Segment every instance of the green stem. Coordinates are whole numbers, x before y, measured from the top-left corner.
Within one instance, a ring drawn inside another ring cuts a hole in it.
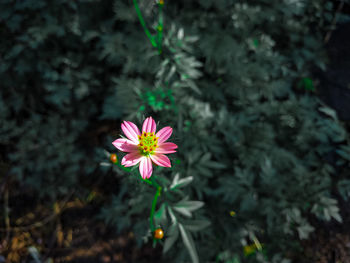
[[[144,20],[141,12],[139,8],[137,0],[133,0],[133,1],[135,8],[137,14],[141,24],[145,32],[151,43],[154,47],[157,47],[157,43],[155,42],[154,38],[148,29]]]
[[[152,184],[153,185],[157,188],[161,187],[160,186],[156,181],[154,176],[149,177],[152,178],[150,180]]]
[[[152,233],[155,231],[154,220],[153,220],[157,202],[158,196],[160,196],[162,189],[162,188],[156,181],[154,176],[149,177],[152,179],[148,180],[150,179],[140,179],[143,181],[148,184],[153,186],[153,187],[157,188],[154,198],[152,202],[152,206],[150,214],[150,219],[149,217],[150,223],[150,228]],[[124,170],[130,172],[130,168],[127,168],[118,163],[117,164],[118,166]]]
[[[155,230],[154,221],[154,215],[156,207],[158,196],[160,196],[162,188],[156,183],[154,179],[150,180],[152,181],[154,186],[157,185],[157,190],[155,194],[154,198],[152,202],[152,206],[150,214],[150,219],[149,217],[150,223],[150,227],[152,234]]]
[[[125,167],[118,162],[118,163],[115,164],[119,166],[117,167],[119,167],[123,170],[129,172],[131,171],[131,168]]]
[[[153,184],[150,180],[146,179],[143,179],[143,181],[147,183],[148,184],[149,184],[153,186]]]
[[[127,167],[125,167],[118,162],[119,163],[116,163],[117,166],[123,170],[129,172],[131,171],[131,168]],[[151,181],[148,179],[141,179],[141,180],[150,185],[157,187],[158,186],[155,182],[156,185],[153,184],[152,181]]]

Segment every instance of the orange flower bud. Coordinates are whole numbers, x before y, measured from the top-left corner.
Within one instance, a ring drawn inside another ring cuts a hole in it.
[[[110,161],[113,163],[117,163],[118,159],[117,160],[117,155],[115,154],[111,154],[110,157]]]
[[[160,228],[159,228],[155,230],[154,233],[154,238],[157,239],[162,239],[164,235],[164,233],[162,229]]]

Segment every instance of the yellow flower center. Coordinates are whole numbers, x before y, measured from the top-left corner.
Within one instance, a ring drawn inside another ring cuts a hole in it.
[[[158,138],[155,135],[155,133],[147,132],[143,132],[142,135],[138,135],[139,143],[138,145],[141,153],[142,154],[146,156],[154,153],[154,151],[157,147]]]

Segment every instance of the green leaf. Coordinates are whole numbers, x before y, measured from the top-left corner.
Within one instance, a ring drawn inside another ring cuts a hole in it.
[[[337,120],[337,116],[336,111],[328,107],[324,106],[325,107],[320,107],[319,110],[320,111],[327,115],[331,117],[335,120]]]
[[[167,75],[164,80],[166,82],[168,82],[174,74],[176,71],[176,66],[174,65],[173,64],[169,71]]]
[[[206,220],[190,220],[192,221],[184,222],[184,224],[183,224],[185,228],[186,229],[193,232],[199,231],[207,227],[211,224],[210,221]]]
[[[340,180],[338,183],[338,190],[344,200],[347,201],[349,199],[350,195],[350,180],[344,179],[345,180]]]
[[[350,147],[347,145],[343,145],[339,147],[342,148],[337,150],[336,149],[337,154],[338,154],[343,158],[346,160],[350,161]]]
[[[339,213],[339,208],[337,205],[337,200],[336,200],[332,198],[325,197],[321,197],[318,203],[314,205],[311,211],[312,212],[317,216],[326,220],[326,221],[330,221],[332,217],[339,222],[342,222],[342,219]]]
[[[314,231],[314,226],[313,228],[310,224],[307,224],[297,227],[297,229],[300,239],[306,239],[308,238],[310,233]]]
[[[172,206],[173,209],[178,212],[185,216],[190,217],[192,217],[192,212],[200,208],[204,205],[204,202],[200,201],[188,201],[185,199],[181,201]]]
[[[306,90],[311,91],[315,91],[315,86],[314,88],[313,80],[311,78],[307,77],[303,78],[299,81],[298,86],[300,88],[304,88]]]
[[[173,211],[169,205],[168,208],[168,212],[170,216],[171,220],[173,224],[176,224],[178,220],[177,219],[173,212]]]
[[[183,207],[173,207],[174,210],[183,215],[187,217],[192,217],[192,214],[187,208]]]
[[[251,193],[248,193],[243,196],[240,206],[241,211],[251,211],[255,209],[257,205],[257,204],[256,200],[254,198]]]
[[[208,167],[215,169],[223,169],[227,167],[226,165],[218,162],[212,161],[208,161],[205,165]]]
[[[170,186],[170,190],[175,190],[173,189],[184,187],[191,183],[193,180],[193,176],[186,177],[179,180],[179,174],[178,172],[175,176],[173,181],[171,185]]]
[[[166,205],[163,203],[156,213],[154,215],[154,219],[157,225],[158,224],[164,224],[162,223],[166,222],[167,218],[166,213]]]
[[[163,248],[163,254],[165,254],[174,244],[178,238],[179,234],[178,224],[176,223],[169,227],[169,230],[167,236],[168,236],[165,241]]]
[[[199,263],[198,255],[191,235],[188,231],[186,231],[182,224],[179,224],[179,228],[183,242],[189,253],[193,263]]]

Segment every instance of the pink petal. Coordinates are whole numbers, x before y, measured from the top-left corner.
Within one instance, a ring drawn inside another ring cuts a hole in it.
[[[172,128],[168,126],[163,128],[157,132],[156,137],[159,137],[158,142],[159,144],[166,141],[171,135],[172,133]]]
[[[173,153],[177,152],[174,150],[178,148],[179,147],[175,144],[170,142],[165,142],[163,143],[162,143],[156,148],[155,153],[159,153],[164,154]]]
[[[118,149],[121,151],[126,152],[130,152],[137,151],[138,149],[137,145],[134,142],[127,139],[120,139],[122,138],[115,140],[112,144]]]
[[[171,167],[171,165],[170,161],[168,157],[162,154],[153,154],[155,155],[150,155],[150,157],[154,163],[160,166],[167,167]]]
[[[143,156],[140,163],[139,168],[140,173],[143,179],[151,177],[153,171],[151,159],[148,157]]]
[[[141,135],[140,131],[134,123],[128,121],[124,121],[121,126],[122,129],[124,133],[128,138],[129,139],[135,143],[138,144],[138,135]]]
[[[123,165],[126,167],[128,167],[136,165],[140,162],[143,156],[137,151],[136,152],[132,152],[124,156],[121,163]]]
[[[142,132],[155,132],[156,130],[156,124],[152,117],[148,117],[143,123],[142,130]]]

